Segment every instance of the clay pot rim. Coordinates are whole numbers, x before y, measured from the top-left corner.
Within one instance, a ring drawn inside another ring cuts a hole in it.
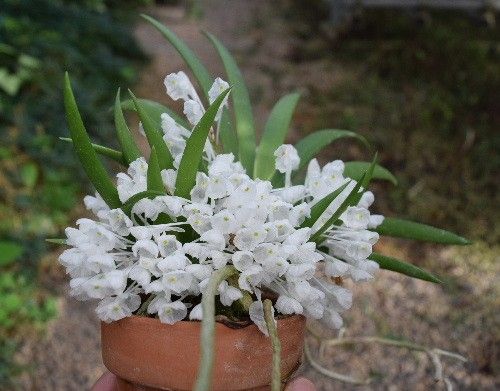
[[[201,327],[201,321],[197,320],[182,320],[177,322],[173,324],[162,323],[159,318],[154,318],[147,316],[133,315],[128,317],[115,321],[108,323],[114,323],[126,320],[132,320],[135,322],[149,323],[156,322],[163,326],[168,327],[180,327],[197,324]],[[235,327],[230,327],[224,322],[217,320],[215,322],[215,327],[220,328],[225,328],[231,330],[242,330],[252,326],[258,328],[253,322],[243,325],[239,325],[235,324]],[[300,314],[294,314],[292,315],[283,315],[276,319],[277,322],[283,322],[295,317],[305,317]],[[101,323],[107,323],[102,321],[101,321]]]

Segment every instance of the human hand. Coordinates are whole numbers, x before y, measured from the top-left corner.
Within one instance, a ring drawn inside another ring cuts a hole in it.
[[[91,391],[117,391],[118,389],[117,379],[116,376],[109,372],[102,375],[92,388]],[[295,379],[288,384],[285,391],[316,391],[316,388],[313,383],[309,380],[300,376],[299,378]]]

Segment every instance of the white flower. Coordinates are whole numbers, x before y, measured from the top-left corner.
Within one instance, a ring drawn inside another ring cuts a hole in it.
[[[173,133],[173,134],[178,136],[189,137],[190,135],[190,131],[178,124],[170,115],[166,113],[162,113],[160,117],[161,119],[161,126],[163,131],[165,135]]]
[[[122,173],[117,174],[117,188],[119,196],[121,202],[125,202],[134,195],[147,189],[147,173],[148,165],[146,161],[143,157],[141,157],[130,163],[128,170],[128,174]]]
[[[182,270],[174,270],[176,271],[171,271],[163,274],[162,281],[163,287],[175,293],[180,294],[189,288],[191,284],[192,280],[192,275]]]
[[[97,215],[99,211],[108,210],[109,210],[109,208],[100,195],[96,192],[95,197],[88,195],[84,197],[84,201],[85,207],[89,210],[90,210],[96,215]]]
[[[243,297],[243,296],[240,290],[236,288],[229,285],[227,281],[223,281],[219,286],[218,288],[219,296],[221,303],[225,306],[230,306],[234,301],[238,300]]]
[[[258,265],[254,265],[244,270],[240,275],[238,280],[238,284],[240,288],[251,292],[253,291],[253,287],[257,286],[261,282],[264,277],[264,271],[262,267]]]
[[[212,227],[216,230],[224,234],[232,233],[236,229],[237,225],[235,217],[230,211],[226,209],[221,211],[213,216],[210,220]]]
[[[236,269],[242,272],[246,270],[251,267],[254,263],[254,259],[252,253],[248,251],[238,251],[233,254],[232,258],[232,262]]]
[[[165,77],[164,83],[168,95],[175,101],[179,99],[186,100],[193,98],[196,94],[195,90],[187,75],[184,72],[180,71],[179,72],[170,74]]]
[[[203,107],[201,106],[199,102],[191,99],[187,100],[184,104],[184,108],[183,112],[186,116],[191,125],[196,125],[202,117],[204,113]]]
[[[229,84],[225,81],[218,77],[217,77],[208,92],[209,100],[210,103],[212,104],[220,94],[229,88]],[[227,97],[226,100],[227,102]]]
[[[225,81],[218,77],[217,77],[208,92],[209,100],[210,104],[212,104],[217,98],[220,95],[226,90],[229,88],[229,84]],[[226,96],[223,101],[220,107],[216,116],[215,120],[218,121],[221,115],[223,108],[223,107],[227,105],[228,96]]]
[[[174,324],[179,321],[183,320],[187,314],[187,308],[185,304],[178,300],[179,301],[170,302],[170,297],[166,297],[162,295],[157,295],[151,302],[148,307],[148,313],[152,314],[157,313],[159,318],[162,323],[170,324]]]
[[[110,210],[102,209],[97,212],[97,216],[103,221],[110,225],[111,230],[121,236],[126,236],[130,233],[129,228],[133,226],[133,222],[125,214],[121,209],[116,209]]]
[[[372,229],[377,227],[382,224],[384,220],[384,216],[380,215],[371,215],[369,219],[368,228]]]
[[[163,233],[155,237],[155,241],[157,244],[161,256],[165,257],[170,255],[178,250],[182,249],[182,245],[177,239],[174,235],[170,235],[165,233]]]
[[[364,208],[360,207],[348,207],[341,217],[342,221],[343,221],[345,226],[352,229],[359,230],[365,229],[368,227],[370,214],[368,210]]]
[[[172,169],[165,169],[161,171],[161,173],[162,181],[165,187],[170,194],[173,194],[175,190],[175,184],[177,175],[177,171]]]
[[[119,320],[123,318],[131,316],[133,312],[139,308],[141,301],[139,295],[133,294],[131,295],[123,294],[115,297],[106,297],[99,303],[96,309],[96,312],[100,319],[105,322],[110,322]]]
[[[184,270],[190,262],[189,260],[181,250],[178,250],[171,254],[167,256],[158,262],[157,266],[161,271],[165,273],[164,276],[168,274],[167,272],[174,271]],[[174,290],[171,286],[169,289]],[[181,291],[176,291],[179,292]]]
[[[276,168],[279,172],[284,173],[289,173],[294,170],[298,168],[300,161],[297,151],[292,145],[288,144],[283,144],[273,153],[276,158]]]
[[[295,299],[291,297],[283,295],[280,295],[277,300],[275,307],[279,312],[285,315],[298,314],[302,314],[303,308],[301,304]]]
[[[254,301],[249,307],[249,314],[250,318],[257,326],[261,332],[267,336],[269,335],[264,315],[263,305],[262,301]],[[273,320],[274,318],[274,307],[273,309]]]
[[[258,227],[256,226],[251,228],[243,228],[237,231],[233,240],[234,245],[241,250],[253,250],[257,245],[261,243],[266,239],[267,233],[263,227]]]
[[[201,321],[203,317],[203,311],[202,306],[200,303],[192,308],[189,315],[189,319],[192,320],[199,320]]]

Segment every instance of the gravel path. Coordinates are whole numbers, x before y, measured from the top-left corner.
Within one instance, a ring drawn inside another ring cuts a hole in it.
[[[492,332],[499,324],[499,319],[483,309],[484,297],[498,297],[494,282],[498,274],[475,269],[473,276],[458,288],[458,294],[443,291],[441,287],[382,272],[373,284],[358,285],[355,289],[354,309],[346,316],[347,336],[376,335],[404,338],[427,345],[456,351],[471,358],[471,362],[465,366],[446,360],[445,369],[458,390],[493,390],[500,386],[494,376],[494,361],[498,354],[498,335]],[[187,42],[215,74],[222,73],[219,61],[208,41],[200,34],[199,29],[206,29],[218,36],[237,57],[250,88],[250,92],[257,104],[255,111],[257,123],[261,123],[273,101],[283,93],[297,88],[303,90],[306,99],[309,90],[305,86],[314,86],[315,91],[321,91],[324,84],[333,84],[342,73],[342,69],[321,61],[291,65],[287,57],[294,44],[293,40],[287,32],[284,20],[274,17],[275,9],[263,0],[210,0],[205,2],[205,15],[201,22],[185,20],[182,9],[174,7],[158,7],[146,11],[165,23]],[[61,315],[50,327],[45,338],[20,353],[36,365],[32,376],[23,376],[22,388],[28,390],[87,390],[104,370],[100,356],[98,321],[90,304],[77,302],[62,294]],[[359,390],[419,390],[444,389],[444,384],[433,382],[433,370],[429,359],[423,354],[378,347],[326,348],[318,356],[316,340],[311,337],[309,341],[314,355],[322,365],[340,372],[373,377],[375,383],[366,387],[351,387],[324,377],[306,365],[301,371],[316,382],[321,391],[354,389]],[[152,59],[137,88],[140,95],[170,104],[163,93],[162,80],[167,73],[185,68],[180,58],[155,30],[144,23],[137,26],[137,36]],[[417,259],[429,254],[444,264],[450,264],[458,253],[432,250],[426,254],[411,252],[411,258]],[[308,126],[307,113],[315,110],[300,103],[296,124]],[[462,264],[452,265],[447,272],[459,277],[473,272]],[[476,315],[472,318],[459,318],[453,314],[465,305]],[[402,244],[389,242],[384,244],[386,251],[403,256],[394,246]],[[67,280],[60,283],[63,294],[67,289]],[[320,333],[328,334],[317,325],[311,326]]]

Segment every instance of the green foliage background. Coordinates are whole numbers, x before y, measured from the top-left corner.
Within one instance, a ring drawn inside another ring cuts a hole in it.
[[[137,45],[131,33],[137,7],[146,1],[86,0],[2,0],[0,14],[0,281],[0,384],[7,384],[17,367],[11,362],[17,339],[24,327],[40,326],[56,312],[55,300],[36,287],[38,260],[49,250],[43,239],[49,236],[57,236],[68,221],[77,202],[82,172],[78,170],[72,148],[57,139],[67,134],[61,91],[64,70],[71,70],[75,91],[79,98],[80,108],[94,139],[114,145],[109,107],[117,87],[132,85],[137,76],[136,66],[145,61],[145,57]]]

